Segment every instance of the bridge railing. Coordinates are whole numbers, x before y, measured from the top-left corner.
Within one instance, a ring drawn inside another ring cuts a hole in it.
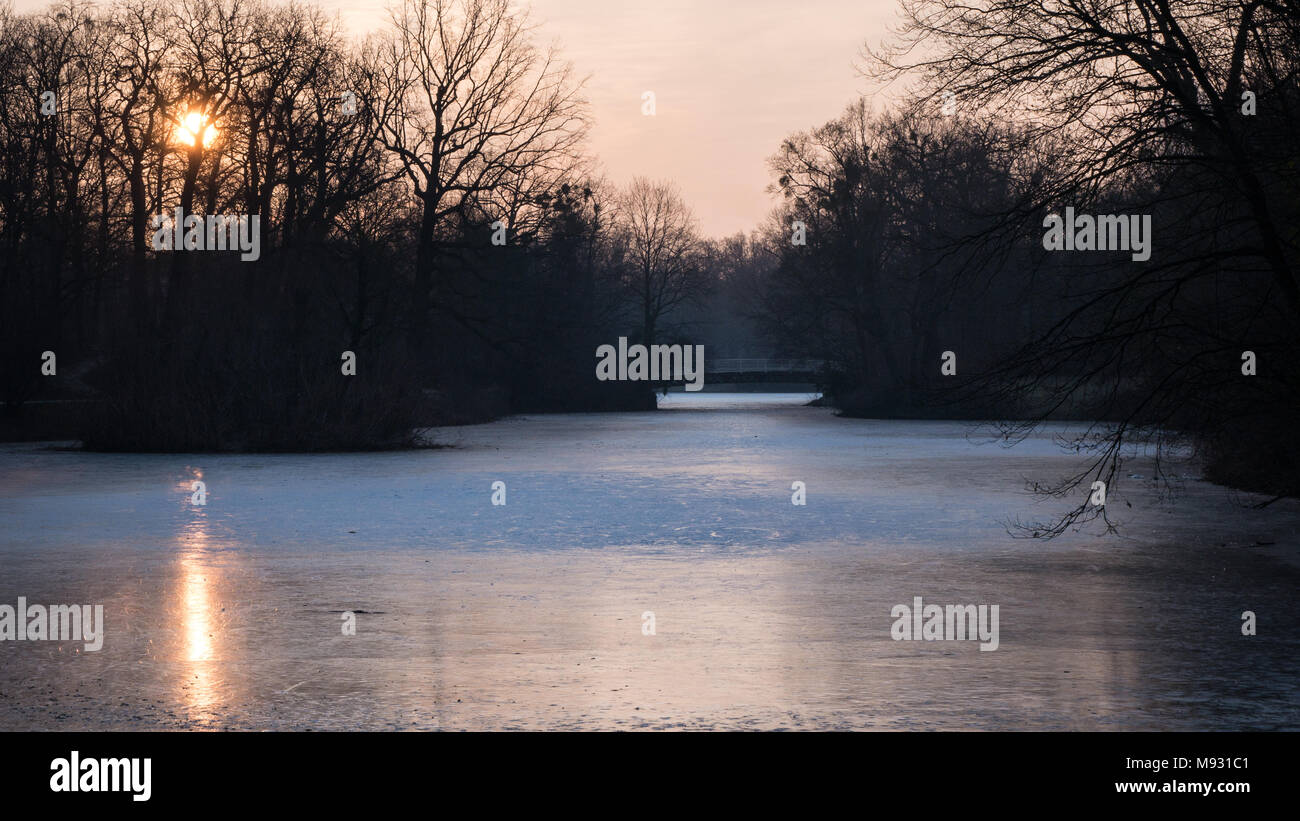
[[[824,364],[821,360],[799,359],[769,359],[747,358],[713,359],[705,359],[705,373],[813,373],[819,371]]]

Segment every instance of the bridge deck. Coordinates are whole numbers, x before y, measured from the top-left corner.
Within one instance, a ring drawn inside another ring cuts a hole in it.
[[[744,373],[760,373],[769,374],[774,373],[807,374],[819,372],[824,363],[818,360],[802,359],[767,359],[749,358],[709,359],[705,357],[705,374]]]

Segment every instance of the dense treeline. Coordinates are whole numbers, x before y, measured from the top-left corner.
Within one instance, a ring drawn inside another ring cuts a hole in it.
[[[1000,255],[962,241],[994,228],[995,213],[1013,202],[1017,174],[1024,159],[1005,150],[1006,134],[991,126],[961,119],[875,114],[864,100],[853,103],[841,117],[816,129],[787,138],[771,162],[782,204],[770,232],[778,261],[764,295],[764,322],[786,352],[828,362],[828,383],[837,404],[851,414],[942,416],[976,411],[969,400],[957,407],[929,389],[940,387],[939,357],[947,349],[959,354],[959,373],[989,367],[1022,332],[1031,316],[1029,280],[988,278],[990,274],[1015,268],[1019,244],[1007,244]]]
[[[11,415],[34,397],[93,396],[77,432],[89,447],[117,449],[314,449],[402,445],[415,425],[479,419],[510,410],[595,409],[654,405],[647,387],[598,383],[591,378],[594,348],[620,334],[647,338],[668,333],[667,313],[704,292],[703,247],[688,209],[668,184],[639,181],[619,192],[593,177],[582,145],[588,118],[578,82],[558,55],[533,45],[527,21],[504,0],[409,0],[394,7],[389,25],[360,43],[346,39],[335,21],[311,6],[244,0],[119,0],[110,4],[60,3],[32,16],[0,10],[0,183],[0,398]],[[256,260],[232,251],[155,248],[155,216],[181,214],[255,216],[261,229]],[[57,353],[57,377],[41,375],[44,351]],[[355,376],[341,378],[345,350],[356,355]],[[663,243],[663,220],[672,224],[672,242]]]
[[[787,140],[771,163],[783,206],[768,236],[779,261],[767,290],[765,317],[786,352],[827,358],[835,402],[848,413],[1011,418],[1003,433],[1014,440],[1050,418],[1103,420],[1071,444],[1093,455],[1087,469],[1041,491],[1074,499],[1078,507],[1056,522],[1028,526],[1031,533],[1048,535],[1106,512],[1087,502],[1091,481],[1118,482],[1122,458],[1135,446],[1200,449],[1211,477],[1256,491],[1300,494],[1300,435],[1293,423],[1300,397],[1295,369],[1300,318],[1300,86],[1300,6],[1290,0],[1221,0],[1171,4],[1153,0],[1041,3],[1034,0],[903,0],[904,27],[895,41],[867,54],[866,73],[883,80],[912,79],[916,96],[896,113],[876,115],[857,102],[835,121]],[[1076,214],[1149,217],[1148,256],[1126,250],[1048,251],[1049,215],[1066,216],[1068,207]],[[789,241],[796,219],[809,227],[806,248]],[[955,354],[956,375],[941,373],[945,351]]]

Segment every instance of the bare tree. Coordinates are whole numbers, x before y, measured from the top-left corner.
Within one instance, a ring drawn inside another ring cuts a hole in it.
[[[1263,260],[1300,330],[1300,248],[1286,228],[1294,214],[1294,185],[1279,184],[1279,170],[1288,160],[1266,142],[1272,132],[1294,133],[1300,126],[1296,79],[1300,66],[1300,7],[1285,0],[1210,0],[1196,3],[1138,0],[1100,3],[1084,0],[1043,3],[1036,0],[903,0],[905,24],[898,42],[871,54],[874,74],[886,78],[914,72],[926,81],[925,102],[950,93],[955,103],[1024,124],[1026,142],[1067,137],[1073,148],[1069,172],[1039,194],[1054,201],[1092,191],[1132,174],[1135,168],[1176,165],[1208,171],[1221,193],[1239,202],[1253,236],[1236,249],[1237,254]],[[1269,115],[1255,120],[1242,111],[1249,96]]]
[[[240,89],[265,68],[272,55],[257,52],[253,37],[253,22],[260,10],[249,0],[184,0],[171,16],[169,30],[172,40],[174,86],[169,108],[172,122],[186,127],[174,133],[188,136],[176,146],[184,155],[184,167],[178,205],[186,215],[192,214],[201,170],[205,162],[209,165],[210,190],[214,190],[228,138],[209,145],[209,135],[216,135],[227,119],[236,113],[241,101]],[[168,290],[167,315],[173,320],[187,297],[190,287],[189,254],[178,252],[173,257],[172,281]]]
[[[675,308],[704,294],[708,282],[698,256],[701,246],[694,216],[672,183],[636,178],[619,196],[617,220],[625,242],[625,270],[623,281],[638,307],[641,315],[641,342],[647,345],[654,344],[664,318]]]
[[[509,189],[533,170],[568,168],[585,133],[585,106],[568,65],[560,62],[554,50],[540,52],[529,40],[531,32],[524,16],[515,13],[507,0],[404,0],[391,11],[394,32],[370,53],[377,80],[370,105],[381,125],[381,138],[386,148],[397,156],[420,201],[422,213],[416,241],[415,281],[410,311],[413,330],[426,319],[436,283],[434,275],[438,247],[453,216],[463,216],[466,206],[487,202],[494,191]]]
[[[1103,203],[1153,214],[1158,227],[1159,257],[1141,265],[1109,257],[1092,266],[1066,263],[1055,270],[1080,282],[1055,321],[988,377],[1000,395],[1041,398],[1030,419],[1005,430],[1014,439],[1091,393],[1100,417],[1111,420],[1066,443],[1093,456],[1087,468],[1039,491],[1063,497],[1098,480],[1114,488],[1127,444],[1155,444],[1157,455],[1189,433],[1202,442],[1238,438],[1242,431],[1269,430],[1256,444],[1266,450],[1297,452],[1275,408],[1295,405],[1297,383],[1280,368],[1267,378],[1242,383],[1234,359],[1243,349],[1266,350],[1276,362],[1295,357],[1300,340],[1300,238],[1291,227],[1300,216],[1294,135],[1300,122],[1300,8],[1288,0],[1208,0],[1194,3],[1142,0],[1038,2],[1034,0],[902,0],[905,23],[897,40],[869,54],[870,72],[882,80],[911,75],[922,80],[918,105],[936,115],[941,96],[968,113],[1015,123],[1024,154],[1051,156],[1026,180],[1021,201],[1006,213],[1007,236],[1018,232],[1025,244],[1037,242],[1043,215],[1068,204],[1080,207]],[[1059,521],[1028,525],[1029,535],[1054,535],[1075,524],[1101,517],[1111,527],[1105,508],[1082,501]],[[1257,484],[1287,493],[1298,490],[1293,467]]]
[[[823,349],[812,353],[828,358],[853,373],[858,384],[870,385],[879,355],[895,387],[904,385],[907,380],[887,323],[885,293],[889,271],[890,246],[886,239],[891,215],[882,194],[884,183],[883,166],[877,162],[883,141],[865,99],[851,104],[842,116],[810,132],[798,133],[785,140],[769,164],[777,180],[773,188],[786,203],[778,231],[788,235],[797,220],[805,226],[812,254],[786,254],[782,270],[783,295],[768,316],[784,324],[787,336],[823,341]]]
[[[154,284],[149,279],[146,263],[150,237],[149,216],[160,204],[150,201],[148,181],[152,170],[160,166],[171,127],[168,118],[164,74],[172,47],[167,37],[165,8],[156,0],[121,0],[111,8],[106,24],[111,33],[99,72],[105,77],[100,98],[103,102],[98,127],[107,155],[123,175],[127,184],[131,233],[131,266],[128,276],[131,314],[139,331],[148,322]]]

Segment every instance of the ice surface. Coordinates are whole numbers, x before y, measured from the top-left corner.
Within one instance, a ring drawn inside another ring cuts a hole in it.
[[[1067,505],[1026,494],[1024,479],[1054,480],[1078,464],[1044,433],[1012,449],[981,443],[965,423],[851,420],[805,405],[809,395],[671,394],[660,412],[516,417],[486,425],[431,430],[441,449],[371,454],[295,455],[121,455],[68,452],[30,444],[0,446],[0,602],[104,604],[108,632],[102,651],[85,654],[77,643],[0,641],[0,729],[167,728],[338,729],[530,728],[1267,729],[1300,727],[1295,553],[1300,506],[1290,500],[1250,511],[1240,495],[1190,478],[1173,504],[1160,500],[1149,480],[1125,480],[1107,499],[1125,529],[1119,538],[1085,531],[1050,543],[1012,540],[1001,523],[1009,518],[1047,518]],[[928,602],[1000,605],[1000,650],[980,653],[975,642],[894,642],[890,609],[919,595]],[[1241,636],[1241,612],[1256,611],[1260,635]],[[191,481],[206,482],[207,506],[190,505]],[[357,635],[341,635],[341,611],[357,612]],[[790,504],[793,481],[807,483],[807,506]],[[491,505],[491,484],[506,482],[507,505]],[[1135,458],[1121,474],[1152,475],[1150,463]],[[655,613],[656,636],[641,634],[644,611]]]

